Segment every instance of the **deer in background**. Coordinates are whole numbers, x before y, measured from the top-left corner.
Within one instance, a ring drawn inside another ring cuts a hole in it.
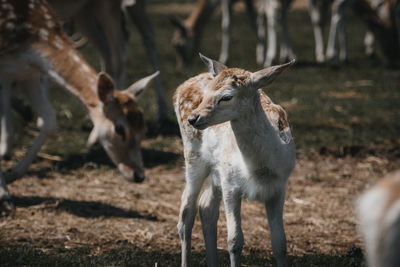
[[[124,13],[121,10],[121,6],[130,16],[141,34],[154,71],[158,71],[159,67],[154,31],[152,26],[145,11],[145,0],[139,0],[134,3],[128,0],[81,0],[77,1],[57,0],[49,0],[49,3],[59,19],[63,21],[70,20],[76,25],[78,30],[82,32],[99,52],[104,60],[105,71],[115,80],[117,89],[123,89],[125,81],[125,68],[128,39],[128,33],[125,27]],[[13,141],[12,138],[13,134],[12,123],[8,113],[3,118],[2,140],[0,143],[0,155],[7,159],[11,157]],[[158,115],[158,122],[161,127],[166,125],[168,118],[168,109],[164,95],[164,91],[160,75],[155,77],[155,87],[157,91]],[[45,89],[49,87],[48,79],[44,75],[42,82]],[[38,126],[42,126],[43,120],[39,115],[38,122]],[[8,106],[9,102],[4,104]]]
[[[359,15],[368,28],[368,31],[364,40],[366,54],[370,55],[374,53],[374,44],[377,43],[388,63],[395,65],[400,58],[400,25],[396,25],[397,21],[400,17],[400,4],[385,0],[336,0],[333,2],[331,22],[326,54],[327,60],[336,66],[340,60],[342,62],[347,61],[346,40],[344,20],[346,11],[349,7],[353,7],[355,13]]]
[[[37,137],[32,146],[21,160],[9,171],[5,173],[5,177],[0,177],[0,200],[5,208],[10,204],[10,195],[6,186],[6,181],[11,182],[24,174],[48,135],[55,127],[56,117],[48,98],[40,84],[40,75],[45,74],[64,87],[79,99],[86,108],[94,125],[88,141],[89,145],[99,141],[113,162],[127,179],[137,182],[143,181],[145,176],[140,146],[141,141],[145,133],[145,126],[142,111],[137,104],[137,100],[148,84],[158,73],[156,73],[137,82],[124,91],[117,91],[112,79],[105,73],[98,74],[85,61],[74,48],[71,42],[65,34],[48,4],[45,0],[1,0],[0,11],[1,15],[0,26],[0,78],[2,82],[0,113],[3,117],[9,110],[9,106],[3,106],[8,102],[12,87],[10,82],[15,81],[17,85],[28,97],[39,116],[43,118],[43,124]]]
[[[259,201],[265,204],[271,235],[272,249],[277,261],[278,266],[286,266],[286,240],[283,222],[283,210],[287,180],[295,165],[295,148],[286,113],[281,106],[274,104],[268,96],[260,89],[270,84],[277,76],[294,62],[268,68],[253,73],[239,68],[227,68],[224,64],[200,55],[210,72],[198,75],[186,81],[177,88],[173,98],[174,106],[184,145],[186,184],[182,195],[178,226],[178,230],[182,246],[182,266],[190,266],[191,252],[191,235],[197,208],[197,200],[204,182],[208,176],[210,176],[208,185],[201,195],[198,205],[206,247],[207,262],[209,266],[218,266],[217,253],[217,223],[219,216],[219,208],[221,199],[224,203],[228,232],[228,248],[232,266],[240,266],[240,258],[244,240],[241,228],[241,218],[240,211],[242,198]]]
[[[126,28],[124,12],[128,14],[140,33],[154,72],[159,71],[159,63],[154,30],[146,11],[146,0],[138,0],[134,1],[126,0],[81,0],[77,1],[61,0],[49,0],[49,3],[60,20],[71,20],[76,25],[78,30],[82,32],[100,53],[104,60],[105,70],[115,81],[118,89],[124,88],[125,79],[126,73],[125,69],[127,53],[128,39],[129,35]],[[168,108],[164,94],[164,90],[160,74],[155,79],[155,84],[158,108],[158,121],[161,126],[168,121]]]
[[[296,58],[290,41],[287,24],[287,14],[292,0],[258,0],[257,13],[254,10],[252,0],[246,0],[247,10],[252,24],[257,33],[256,62],[269,67],[277,57],[277,46],[280,45],[280,61],[284,62],[291,58]],[[199,0],[196,7],[185,21],[181,22],[175,18],[171,21],[178,29],[174,34],[172,42],[178,53],[178,63],[181,65],[189,65],[196,54],[200,43],[202,32],[206,24],[220,1],[216,0]],[[327,12],[330,0],[310,0],[309,9],[313,25],[315,38],[315,52],[317,62],[324,62],[325,58],[324,53],[324,47],[322,33],[322,28],[326,21]],[[222,36],[221,49],[219,61],[223,63],[227,63],[229,56],[231,15],[232,9],[232,1],[228,0],[221,0],[222,16]],[[265,18],[267,18],[267,27],[268,44],[266,48],[265,23]],[[278,42],[277,33],[278,26],[280,28],[281,36],[280,42]]]
[[[197,5],[188,17],[183,22],[174,17],[171,18],[171,22],[177,29],[174,34],[172,39],[172,43],[177,52],[178,66],[189,66],[197,54],[204,29],[218,5],[221,4],[222,14],[222,40],[219,61],[223,63],[227,62],[229,58],[231,19],[232,15],[232,7],[234,0],[198,0]],[[252,0],[245,0],[246,5],[251,24],[255,31],[256,31],[255,13]]]
[[[284,62],[291,58],[295,58],[296,57],[294,53],[290,42],[287,25],[287,13],[292,0],[260,0],[259,3],[257,21],[257,31],[258,35],[256,53],[256,59],[258,64],[262,64],[265,66],[271,66],[273,63],[277,55],[277,46],[278,42],[277,35],[277,27],[280,26],[281,39],[279,44],[280,46],[280,61]],[[265,33],[265,16],[267,19],[268,44],[266,48]]]
[[[364,238],[366,249],[368,266],[373,267],[395,267],[400,266],[400,257],[399,253],[400,247],[400,171],[398,170],[387,175],[375,186],[363,194],[359,199],[357,205],[358,216],[360,225],[360,229]]]

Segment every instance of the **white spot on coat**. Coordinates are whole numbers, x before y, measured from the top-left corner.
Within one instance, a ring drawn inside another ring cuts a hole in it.
[[[82,68],[84,72],[89,72],[90,70],[88,66],[84,64],[83,63]]]
[[[80,62],[80,58],[75,54],[72,55],[74,61],[76,62]]]
[[[39,35],[42,39],[47,40],[48,38],[48,36],[49,32],[45,29],[41,28],[39,31]]]

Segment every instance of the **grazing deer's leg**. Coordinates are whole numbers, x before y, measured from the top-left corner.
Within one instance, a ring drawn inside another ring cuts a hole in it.
[[[0,97],[0,129],[0,157],[7,159],[11,157],[13,141],[13,127],[11,117],[11,81],[7,79],[1,80]]]
[[[185,188],[182,195],[180,211],[178,225],[178,232],[181,240],[182,254],[182,266],[190,266],[191,258],[191,235],[197,209],[197,199],[204,181],[209,174],[209,170],[207,166],[201,160],[196,158],[191,161],[192,162],[186,161],[186,183]]]
[[[212,177],[210,179],[209,184],[202,194],[199,201],[199,210],[203,232],[204,237],[206,246],[206,252],[207,262],[208,266],[218,266],[217,247],[217,224],[219,217],[219,208],[222,195],[220,189],[213,185]]]
[[[2,155],[0,155],[0,212],[12,210],[12,206],[10,201],[11,197],[4,178],[2,171],[1,163]],[[1,93],[0,105],[0,118],[3,118],[3,114],[4,100],[3,96]],[[3,93],[5,84],[4,79],[2,82],[2,86],[0,90]],[[2,136],[3,132],[2,127],[0,127],[0,136]]]
[[[45,91],[40,87],[40,75],[36,74],[24,80],[18,81],[17,85],[29,95],[29,98],[32,102],[33,109],[37,111],[39,117],[43,118],[43,124],[41,128],[38,136],[35,140],[32,146],[22,159],[12,168],[12,170],[6,173],[6,179],[7,183],[11,182],[20,177],[26,172],[30,164],[33,160],[37,152],[38,152],[45,141],[49,133],[55,128],[56,122],[56,118],[55,113],[47,96]]]
[[[316,60],[319,64],[320,63],[324,62],[325,58],[324,55],[324,51],[323,38],[322,31],[320,23],[321,19],[321,16],[320,11],[318,7],[318,0],[310,0],[309,7],[309,11],[313,27],[315,43],[315,52]]]
[[[241,227],[241,192],[234,191],[229,188],[223,188],[223,197],[225,209],[225,213],[227,222],[228,240],[228,250],[229,250],[231,266],[233,267],[240,266],[240,259],[244,242],[243,233]]]
[[[275,257],[277,261],[277,266],[279,267],[286,266],[286,238],[284,230],[283,219],[283,209],[285,194],[281,193],[273,198],[268,200],[265,204],[270,229],[272,249]]]
[[[364,39],[364,44],[365,52],[368,57],[373,57],[375,53],[375,37],[371,29],[367,29]],[[382,0],[374,0],[370,2],[371,7],[376,13],[380,18],[387,18],[390,16],[386,11],[383,4],[386,1]]]
[[[265,8],[266,1],[259,1],[258,4],[259,5],[257,11],[257,39],[256,56],[256,60],[257,64],[263,64],[265,60],[266,51],[265,28],[265,21],[266,19],[265,14],[266,6]]]
[[[329,0],[309,0],[309,11],[311,20],[313,27],[315,43],[315,55],[317,63],[322,63],[325,61],[324,46],[323,35],[322,31],[326,23],[326,19],[328,10],[328,6],[330,2]]]
[[[157,50],[155,38],[155,34],[153,26],[148,17],[146,10],[145,0],[137,0],[135,5],[131,6],[127,9],[130,14],[132,20],[138,29],[141,35],[149,58],[151,62],[152,68],[154,72],[159,70],[159,63]],[[160,123],[165,122],[168,118],[168,108],[167,103],[165,99],[164,93],[164,89],[162,83],[161,75],[158,75],[155,79],[155,86],[157,95],[158,107],[158,120]]]
[[[49,100],[50,98],[50,93],[49,95],[50,85],[50,80],[48,76],[46,75],[41,75],[40,78],[40,86],[42,89],[44,93],[45,97],[47,97]],[[40,116],[38,116],[36,125],[37,125],[38,128],[41,128],[43,125],[43,118]]]
[[[85,12],[83,10],[74,16],[73,21],[76,26],[80,32],[87,37],[90,41],[97,49],[101,53],[102,57],[101,57],[104,62],[102,62],[102,68],[106,70],[108,65],[111,69],[111,53],[104,31],[101,28],[98,21],[95,16],[94,12]],[[112,76],[111,70],[106,71]]]
[[[344,14],[347,7],[351,2],[351,0],[335,0],[332,7],[332,13],[331,22],[327,47],[326,58],[328,60],[333,64],[337,64],[337,54],[339,43],[339,35],[342,33],[338,33],[344,29],[343,22],[344,24]]]
[[[339,54],[339,60],[342,62],[346,62],[347,60],[347,41],[345,25],[345,15],[342,20],[342,23],[340,23],[339,28],[338,34],[339,42],[339,49],[340,47]]]
[[[11,197],[5,181],[5,178],[2,172],[1,164],[1,160],[0,163],[0,214],[3,212],[8,212],[14,209],[14,207],[11,201]]]
[[[365,52],[368,57],[373,57],[375,52],[375,38],[372,32],[368,30],[366,33],[364,38],[364,42]]]
[[[400,1],[397,1],[394,8],[395,25],[396,30],[397,29],[398,42],[400,45]]]
[[[97,10],[96,14],[100,17],[96,17],[97,21],[104,33],[104,35],[107,43],[102,45],[107,45],[110,52],[109,58],[106,58],[106,71],[113,77],[118,89],[122,89],[125,88],[125,79],[126,73],[125,69],[126,63],[126,58],[128,41],[128,37],[124,30],[122,23],[123,23],[123,13],[122,13],[119,1],[99,1],[97,5]]]
[[[247,12],[250,22],[251,27],[257,32],[257,15],[254,8],[253,1],[254,0],[245,0],[245,1]]]
[[[279,17],[280,24],[279,22],[279,24],[281,28],[281,38],[280,57],[280,61],[283,63],[287,62],[291,60],[295,57],[291,44],[289,37],[287,23],[287,13],[290,6],[291,0],[283,0],[281,3],[281,10],[280,8],[281,13]]]
[[[85,10],[90,7],[85,8],[74,17],[74,22],[77,27],[97,49],[101,53],[103,62],[102,61],[103,68],[116,82],[117,89],[122,89],[123,87],[125,72],[125,65],[126,43],[120,39],[124,38],[121,29],[121,17],[113,15],[112,19],[105,21],[101,21],[96,17],[96,13],[107,12],[107,8],[100,6],[96,6],[98,12],[89,11]],[[118,10],[117,14],[120,14],[121,11]],[[102,1],[98,3],[104,3]]]
[[[232,9],[232,5],[231,0],[222,0],[221,2],[222,14],[222,21],[221,25],[222,31],[222,35],[221,50],[219,60],[221,63],[226,64],[227,61],[229,56],[230,38],[230,29],[231,23]]]
[[[277,20],[279,15],[278,13],[280,8],[279,7],[279,2],[276,0],[268,0],[266,6],[267,25],[268,27],[268,42],[266,54],[266,58],[264,64],[265,67],[271,66],[276,57],[277,51],[277,32],[276,34],[277,28]]]

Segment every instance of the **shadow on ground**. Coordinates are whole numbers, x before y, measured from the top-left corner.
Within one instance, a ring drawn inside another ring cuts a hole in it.
[[[58,266],[69,266],[73,265],[92,266],[180,266],[180,255],[178,252],[150,251],[144,251],[129,247],[129,243],[125,246],[109,250],[93,255],[89,248],[84,248],[68,250],[61,248],[57,250],[57,254],[53,253],[45,253],[35,247],[27,246],[4,246],[0,245],[0,257],[3,265],[10,266],[20,266],[25,265],[34,266],[53,265],[56,261]],[[357,257],[346,255],[335,255],[312,254],[300,256],[288,256],[288,266],[333,266],[337,267],[360,266],[365,266],[364,260],[361,255]],[[257,251],[241,257],[243,266],[275,266],[274,259],[269,253]],[[192,256],[192,262],[194,266],[206,266],[205,253],[194,252]],[[219,266],[229,266],[229,254],[225,251],[219,251]]]
[[[106,153],[100,145],[96,145],[89,150],[88,153],[83,153],[71,154],[61,161],[54,163],[54,168],[60,171],[67,171],[76,170],[81,168],[85,165],[89,166],[94,164],[95,167],[104,166],[114,168],[115,166],[109,158]],[[171,164],[180,158],[181,155],[176,153],[161,151],[153,149],[142,149],[143,158],[145,167],[148,168],[154,167],[160,165]],[[42,172],[46,170],[42,170]]]
[[[89,201],[83,201],[71,200],[62,198],[44,197],[39,197],[35,196],[31,197],[13,196],[12,195],[12,199],[16,207],[22,207],[39,206],[43,209],[54,210],[60,210],[65,211],[80,217],[89,218],[108,217],[125,218],[129,218],[142,219],[152,221],[158,221],[158,218],[156,216],[149,214],[142,214],[136,211],[122,209],[111,205],[99,202]]]

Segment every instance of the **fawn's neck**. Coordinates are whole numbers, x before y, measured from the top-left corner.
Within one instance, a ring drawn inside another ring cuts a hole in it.
[[[43,43],[34,44],[35,48],[48,64],[47,74],[79,99],[87,109],[92,120],[94,120],[101,116],[101,104],[97,92],[97,83],[98,79],[97,74],[94,70],[71,45],[68,40],[63,40],[66,38],[56,37],[57,42],[41,44]]]
[[[231,121],[231,126],[234,133],[237,144],[250,171],[255,171],[267,167],[266,165],[270,166],[270,162],[274,157],[274,153],[278,152],[280,142],[279,137],[271,123],[268,119],[262,107],[260,99],[259,92],[257,92],[253,98],[249,100],[249,112],[244,113],[240,118]]]

